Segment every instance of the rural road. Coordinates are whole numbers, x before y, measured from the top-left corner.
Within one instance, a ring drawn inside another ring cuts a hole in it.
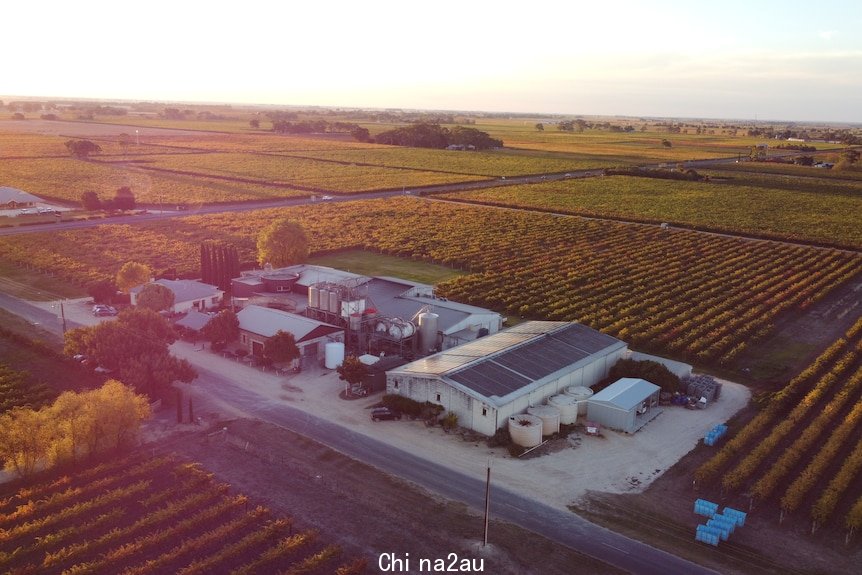
[[[197,389],[196,401],[220,403],[238,409],[247,415],[285,428],[315,440],[357,460],[370,464],[392,475],[405,479],[450,499],[462,502],[480,510],[484,508],[485,482],[446,466],[431,461],[285,404],[274,404],[219,373],[197,366],[200,375],[193,386]],[[492,474],[491,516],[517,525],[563,545],[632,573],[651,575],[716,573],[710,570],[596,525],[575,514],[557,509],[530,498],[493,485]]]
[[[450,499],[462,502],[480,510],[484,508],[484,482],[453,469],[415,455],[285,404],[274,404],[217,372],[196,365],[200,377],[195,382],[196,402],[228,406],[247,415],[285,428],[319,442],[348,456],[376,467],[392,475],[405,479]],[[654,575],[683,574],[715,574],[715,572],[594,524],[573,513],[566,512],[494,485],[492,475],[491,514],[493,518],[510,522],[558,543],[635,574]],[[57,315],[21,299],[0,292],[0,307],[58,335],[62,335],[62,328]],[[67,328],[79,327],[77,323],[67,320]]]

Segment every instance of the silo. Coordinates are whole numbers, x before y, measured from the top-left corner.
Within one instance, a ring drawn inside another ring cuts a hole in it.
[[[320,306],[320,297],[319,288],[315,286],[309,286],[308,291],[308,307],[314,309],[318,309]]]
[[[562,394],[553,396],[548,399],[548,404],[553,406],[560,410],[560,423],[566,425],[572,425],[576,423],[578,414],[578,399],[569,395]]]
[[[325,351],[324,366],[328,369],[335,369],[343,363],[345,350],[343,342],[329,342],[325,344]]]
[[[582,386],[570,386],[564,389],[564,394],[574,397],[578,400],[578,414],[581,415],[586,416],[587,412],[587,402],[594,392],[590,388]]]
[[[349,329],[356,331],[360,329],[362,320],[362,314],[358,312],[350,313],[349,320]]]
[[[559,409],[551,405],[540,405],[527,408],[527,413],[539,417],[542,421],[542,436],[548,436],[560,432],[561,413]]]
[[[336,290],[331,290],[329,293],[328,309],[330,313],[340,314],[340,292]]]
[[[324,288],[323,286],[318,287],[319,299],[319,305],[316,307],[324,311],[328,311],[329,293],[328,289]]]
[[[515,444],[524,447],[534,447],[541,444],[542,440],[542,431],[543,423],[540,418],[529,414],[520,414],[509,417],[508,429],[512,440]]]
[[[439,315],[431,312],[424,312],[418,315],[420,353],[422,355],[437,347],[438,319]]]

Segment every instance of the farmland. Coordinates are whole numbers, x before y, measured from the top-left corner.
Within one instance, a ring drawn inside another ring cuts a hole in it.
[[[127,260],[143,261],[157,270],[172,267],[182,274],[198,274],[198,246],[202,240],[217,238],[237,244],[242,261],[254,261],[254,241],[260,229],[274,217],[285,215],[305,226],[314,254],[358,248],[455,267],[471,273],[441,283],[437,290],[448,297],[530,319],[577,320],[639,346],[699,362],[728,364],[757,339],[766,335],[783,312],[807,308],[862,271],[862,255],[851,253],[727,237],[710,237],[696,232],[604,222],[401,198],[231,214],[198,216],[134,227],[107,225],[84,230],[5,238],[0,244],[0,257],[12,262],[56,270],[64,278],[83,284],[112,275]]]
[[[782,389],[770,397],[768,404],[712,457],[696,471],[695,476],[701,488],[716,494],[719,489],[745,505],[755,505],[761,514],[768,513],[777,521],[787,515],[796,515],[795,519],[810,522],[812,531],[825,526],[855,530],[862,528],[862,490],[858,478],[862,469],[862,347],[862,318]]]
[[[664,222],[702,229],[855,248],[862,248],[862,234],[858,214],[862,213],[862,184],[858,180],[814,177],[825,171],[807,167],[807,177],[778,176],[722,171],[707,172],[713,177],[707,182],[687,182],[627,176],[610,176],[495,188],[441,195],[448,199],[599,217],[619,218],[653,223]]]
[[[292,519],[275,517],[267,508],[252,505],[245,495],[230,493],[230,488],[199,467],[164,455],[148,459],[131,456],[96,465],[73,475],[48,478],[0,498],[0,568],[45,573],[209,573],[217,566],[220,572],[243,573],[290,571],[309,573],[331,573],[343,563],[347,574],[359,572],[360,562],[343,556],[339,547],[323,540],[312,530],[294,530]]]

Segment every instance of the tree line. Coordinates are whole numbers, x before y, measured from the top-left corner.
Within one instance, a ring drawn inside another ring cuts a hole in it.
[[[457,126],[450,129],[437,124],[423,123],[418,123],[382,132],[373,138],[373,142],[380,144],[415,147],[443,149],[453,145],[478,150],[503,147],[503,140],[491,138],[488,133],[472,128]]]

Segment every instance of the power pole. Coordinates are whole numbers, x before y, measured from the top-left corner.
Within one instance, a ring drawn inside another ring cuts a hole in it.
[[[491,462],[489,457],[487,465],[486,484],[485,503],[484,524],[483,547],[487,546],[488,541],[489,519],[490,491],[490,484]]]
[[[61,317],[62,327],[62,331],[64,335],[65,335],[67,327],[66,326],[66,321],[64,311],[64,303],[61,299],[60,304]]]

